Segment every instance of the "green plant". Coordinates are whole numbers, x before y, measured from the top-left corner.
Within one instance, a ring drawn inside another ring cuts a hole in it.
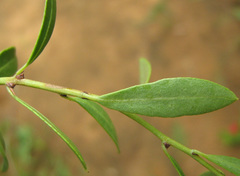
[[[47,142],[43,140],[43,139],[36,135],[36,131],[31,127],[27,125],[21,125],[15,126],[7,119],[1,123],[0,129],[8,142],[7,143],[8,149],[12,155],[8,156],[12,159],[9,159],[11,167],[11,171],[14,175],[25,176],[29,176],[33,175],[37,176],[52,175],[58,175],[67,176],[72,175],[67,164],[63,159],[58,156],[56,156],[51,152],[49,146],[48,148]]]
[[[232,157],[206,154],[197,150],[191,149],[179,143],[162,133],[140,117],[140,115],[159,117],[178,117],[186,115],[196,115],[210,112],[224,107],[238,100],[235,94],[228,89],[216,83],[201,79],[195,78],[184,77],[163,79],[152,83],[148,83],[151,73],[151,64],[145,59],[140,59],[140,84],[138,85],[100,96],[77,90],[62,87],[32,80],[25,79],[23,73],[28,66],[34,62],[44,49],[50,38],[54,28],[56,13],[56,0],[46,0],[44,18],[39,36],[32,53],[26,63],[19,69],[17,69],[17,59],[15,53],[15,48],[11,47],[5,50],[0,53],[0,85],[5,85],[9,94],[17,101],[35,114],[62,138],[80,160],[85,170],[87,170],[86,164],[80,152],[71,140],[58,128],[42,114],[17,96],[14,91],[14,86],[25,86],[40,89],[58,94],[65,99],[76,102],[81,106],[92,116],[93,116],[109,135],[119,151],[118,140],[113,123],[102,106],[118,111],[141,125],[158,137],[162,142],[162,147],[164,152],[170,160],[180,176],[185,174],[175,159],[168,153],[167,149],[171,146],[187,154],[209,170],[208,172],[201,175],[224,175],[224,173],[213,166],[209,162],[214,163],[236,175],[240,175],[240,160]],[[2,171],[6,171],[8,166],[4,141],[2,137],[0,139],[0,151],[3,158],[3,164]]]

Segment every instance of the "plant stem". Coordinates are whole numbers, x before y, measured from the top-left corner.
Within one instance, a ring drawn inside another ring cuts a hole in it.
[[[217,176],[223,176],[223,173],[215,168],[211,165],[208,163],[197,154],[194,153],[195,150],[193,150],[185,146],[170,138],[158,130],[150,124],[141,118],[137,115],[123,112],[121,112],[144,127],[151,132],[161,140],[161,141],[166,143],[178,149],[186,154],[190,156],[206,168]]]
[[[74,89],[71,89],[59,86],[41,82],[28,79],[18,79],[15,77],[1,77],[0,80],[0,85],[6,85],[10,83],[10,84],[15,86],[18,85],[30,87],[52,92],[62,95],[66,95],[71,96],[78,97],[95,101],[98,99],[98,96],[93,94],[89,94],[83,91],[78,90]],[[223,175],[221,171],[219,171],[204,160],[198,155],[193,153],[194,150],[190,149],[183,145],[175,141],[159,131],[154,127],[138,116],[134,114],[127,113],[121,112],[132,119],[147,129],[155,135],[163,142],[165,142],[178,149],[190,156],[197,161],[202,165],[212,172],[218,176],[222,176]]]
[[[27,67],[28,66],[26,62],[16,73],[13,77],[14,77],[22,73]]]
[[[55,85],[41,82],[28,79],[18,79],[14,77],[3,77],[1,78],[0,79],[0,85],[6,85],[7,83],[11,83],[15,85],[18,85],[30,87],[44,90],[60,94],[61,95],[66,95],[78,97],[87,99],[92,100],[96,100],[98,96],[93,94],[89,94],[83,91],[78,90],[74,89],[71,89]]]

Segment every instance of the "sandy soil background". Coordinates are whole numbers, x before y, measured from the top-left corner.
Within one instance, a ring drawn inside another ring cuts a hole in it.
[[[169,0],[162,1],[154,0],[117,0],[113,1],[105,0],[58,0],[58,8],[56,26],[50,42],[38,60],[27,69],[25,74],[27,78],[82,90],[97,94],[103,94],[138,84],[138,59],[145,56],[152,64],[153,70],[151,81],[169,77],[196,77],[210,80],[224,85],[232,90],[240,97],[240,70],[240,22],[235,13],[240,4],[239,0]],[[118,113],[110,110],[108,112],[114,123],[118,134],[121,152],[118,154],[114,144],[97,123],[83,110],[76,104],[63,100],[58,96],[47,92],[21,87],[16,88],[17,94],[48,117],[74,141],[82,153],[88,165],[90,172],[85,173],[76,157],[66,145],[55,134],[30,112],[12,100],[6,93],[5,88],[0,87],[0,101],[1,119],[8,118],[16,125],[29,124],[38,132],[38,136],[47,141],[53,153],[60,155],[69,164],[74,175],[99,176],[173,176],[178,175],[161,149],[161,142],[154,136],[137,124]],[[240,158],[240,148],[230,148],[222,144],[219,138],[220,131],[225,129],[232,123],[239,119],[239,102],[218,111],[194,117],[183,117],[175,119],[146,118],[150,123],[169,136],[173,136],[175,126],[183,128],[185,135],[185,143],[188,147],[197,149],[207,153],[234,156]],[[16,46],[20,67],[27,60],[35,43],[40,27],[44,5],[44,1],[20,0],[0,0],[0,51],[10,46]],[[198,175],[206,170],[192,159],[174,149],[170,149],[171,152],[181,164],[187,176]]]

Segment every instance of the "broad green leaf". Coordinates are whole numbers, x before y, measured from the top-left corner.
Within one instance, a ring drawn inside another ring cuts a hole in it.
[[[214,173],[210,172],[206,172],[200,175],[201,176],[216,176]]]
[[[112,139],[116,145],[117,148],[119,152],[119,149],[118,140],[115,128],[111,120],[106,112],[101,106],[96,103],[89,100],[81,99],[83,98],[73,97],[66,98],[72,101],[76,102],[86,110],[95,120],[99,123]]]
[[[187,115],[194,115],[201,114],[213,111],[224,107],[232,103],[238,99],[235,94],[228,89],[220,85],[206,80],[195,78],[187,78],[181,77],[179,78],[172,78],[164,79],[151,83],[144,84],[131,87],[97,97],[95,100],[104,106],[112,109],[124,112],[149,116],[166,117],[175,117]]]
[[[214,163],[219,166],[223,168],[236,175],[236,176],[240,176],[240,159],[232,157],[219,155],[206,155],[208,154],[199,153],[199,155]]]
[[[177,171],[179,175],[180,176],[185,176],[185,175],[182,170],[180,166],[174,158],[168,153],[167,149],[163,143],[162,146],[163,150],[166,155],[170,160],[173,165]]]
[[[27,66],[28,66],[36,60],[36,59],[41,53],[44,49],[50,39],[51,36],[55,25],[56,15],[56,0],[46,0],[45,3],[45,7],[43,21],[41,27],[40,33],[39,33],[37,41],[30,57],[27,62],[18,72],[19,75]]]
[[[72,141],[57,127],[46,117],[37,110],[28,104],[18,97],[12,92],[10,88],[7,87],[7,89],[11,96],[17,101],[31,111],[36,115],[45,123],[60,137],[62,138],[62,139],[69,147],[75,154],[78,158],[82,164],[84,168],[84,169],[88,169],[87,168],[86,164],[80,152]]]
[[[143,58],[142,57],[139,61],[139,65],[140,79],[140,84],[148,83],[150,79],[151,73],[151,65],[148,61],[147,59]]]
[[[1,168],[1,172],[6,172],[8,169],[8,160],[6,156],[6,154],[5,143],[2,135],[0,131],[0,155],[2,156],[3,160],[2,167]]]
[[[10,48],[4,50],[0,52],[0,77],[6,77],[14,75],[17,70],[17,64],[16,51],[14,47],[10,47]]]

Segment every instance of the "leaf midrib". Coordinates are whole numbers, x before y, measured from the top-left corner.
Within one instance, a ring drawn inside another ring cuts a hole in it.
[[[148,98],[138,98],[122,99],[109,99],[99,98],[100,101],[105,102],[109,101],[110,102],[121,102],[138,101],[149,101],[153,100],[151,101],[167,100],[180,100],[197,99],[217,99],[228,100],[232,100],[232,98],[220,97],[212,97],[206,96],[208,97],[164,97]]]

